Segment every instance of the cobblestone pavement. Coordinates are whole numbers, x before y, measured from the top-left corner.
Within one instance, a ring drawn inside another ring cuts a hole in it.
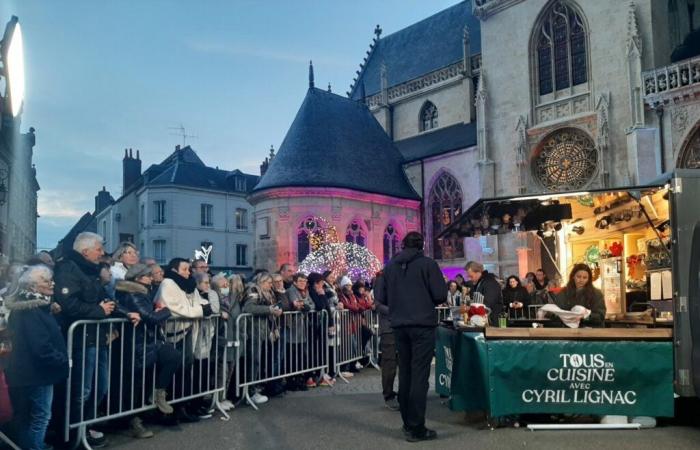
[[[609,448],[614,446],[615,450],[672,448],[677,449],[700,449],[700,427],[669,424],[648,430],[632,431],[587,431],[533,432],[522,429],[507,428],[492,430],[486,429],[482,420],[473,416],[471,421],[464,413],[451,412],[434,393],[431,386],[428,404],[428,425],[438,431],[439,439],[430,443],[408,444],[402,439],[400,414],[385,409],[380,393],[379,371],[369,368],[350,380],[349,385],[339,379],[334,388],[318,388],[305,392],[292,392],[261,406],[258,412],[247,406],[240,406],[231,412],[231,421],[225,422],[216,417],[199,423],[167,428],[152,426],[155,438],[138,441],[116,434],[110,434],[111,448],[128,449],[309,449],[350,449],[447,448],[512,449],[518,448],[557,449]]]

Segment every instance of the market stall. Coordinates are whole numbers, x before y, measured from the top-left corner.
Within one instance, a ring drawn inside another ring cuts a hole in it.
[[[495,416],[528,413],[673,416],[673,395],[696,395],[700,386],[700,354],[694,344],[700,345],[699,322],[694,329],[692,323],[700,317],[700,263],[692,255],[700,250],[700,210],[696,207],[700,189],[700,171],[680,171],[654,183],[643,186],[480,200],[454,221],[441,236],[487,239],[489,248],[499,248],[499,257],[519,264],[498,274],[505,279],[511,273],[522,277],[547,263],[553,272],[548,275],[565,285],[572,267],[582,263],[591,267],[594,286],[602,292],[605,305],[605,318],[602,328],[567,328],[559,321],[533,317],[537,310],[554,301],[555,295],[536,296],[522,318],[480,329],[443,326],[438,329],[436,391],[450,398],[449,405],[454,410],[484,410]],[[483,261],[498,269],[500,261]]]

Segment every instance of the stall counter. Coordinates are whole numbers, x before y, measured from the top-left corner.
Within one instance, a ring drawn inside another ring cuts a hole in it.
[[[487,411],[493,417],[528,413],[614,415],[666,417],[673,416],[673,361],[671,329],[563,329],[487,328],[483,333],[439,326],[436,347],[436,392],[449,396],[449,408],[458,411]]]

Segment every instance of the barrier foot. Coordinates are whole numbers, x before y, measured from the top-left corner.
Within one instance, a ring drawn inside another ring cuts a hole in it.
[[[246,403],[251,406],[254,410],[258,411],[259,409],[253,400],[251,399],[250,394],[249,388],[247,385],[244,389],[244,398],[246,399]]]
[[[87,430],[86,425],[85,425],[78,427],[78,434],[79,434],[78,438],[76,442],[82,443],[84,449],[87,450],[92,450],[92,448],[88,442],[87,437]]]
[[[225,411],[221,405],[220,400],[218,394],[216,394],[214,398],[214,407],[221,413],[222,417],[220,417],[220,420],[224,421],[228,421],[231,419],[230,418],[229,414]]]
[[[336,370],[335,371],[337,375],[337,377],[341,379],[347,384],[351,383],[349,381],[349,380],[342,375],[342,371],[340,370],[340,366],[336,366]]]
[[[4,433],[0,432],[0,440],[2,440],[8,446],[14,450],[22,450],[17,446],[16,446],[12,440],[7,437]]]

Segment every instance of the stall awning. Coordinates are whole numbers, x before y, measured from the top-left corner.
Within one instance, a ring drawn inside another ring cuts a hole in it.
[[[544,222],[559,222],[573,218],[570,205],[560,203],[558,199],[569,198],[577,198],[579,202],[589,201],[595,194],[618,193],[626,193],[637,196],[663,188],[675,175],[671,172],[647,184],[623,187],[552,193],[544,193],[481,199],[476,202],[463,213],[454,219],[452,223],[438,235],[439,239],[447,236],[462,237],[470,237],[510,232],[538,230]]]

